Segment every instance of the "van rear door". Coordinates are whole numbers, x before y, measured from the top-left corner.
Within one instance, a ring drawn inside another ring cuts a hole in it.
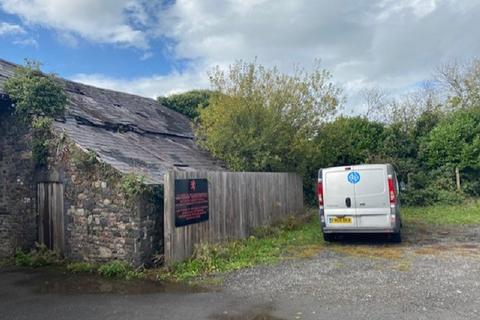
[[[350,167],[336,167],[336,168],[323,169],[322,173],[324,193],[324,211],[326,227],[330,229],[342,229],[355,228],[357,224],[356,220],[355,199],[355,194],[354,185],[348,181],[348,175],[350,172]]]
[[[388,192],[388,178],[387,167],[383,165],[374,166],[370,165],[368,166],[355,166],[354,170],[358,172],[361,178],[355,185],[355,193],[357,221],[357,227],[362,228],[390,228],[390,208]]]

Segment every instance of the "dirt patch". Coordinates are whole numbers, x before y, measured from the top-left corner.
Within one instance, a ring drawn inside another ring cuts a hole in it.
[[[315,245],[310,245],[300,246],[289,248],[287,250],[287,257],[296,258],[311,258],[315,256],[320,253],[320,251],[324,248],[324,244],[313,244]]]
[[[477,244],[469,243],[467,244],[449,243],[447,244],[440,244],[424,246],[414,250],[413,252],[418,255],[429,255],[433,256],[446,255],[450,255],[475,256],[480,256],[480,246]]]
[[[404,242],[408,244],[417,245],[430,245],[439,244],[447,242],[461,242],[465,243],[477,241],[480,235],[480,228],[477,226],[442,226],[421,223],[414,225],[410,225],[404,228]]]
[[[406,272],[410,271],[412,267],[412,262],[409,260],[404,260],[406,259],[402,260],[393,266],[393,268],[397,270],[402,272]]]
[[[331,247],[333,251],[349,255],[390,260],[396,260],[401,259],[404,255],[404,248],[400,246],[386,246],[364,245],[336,245]]]

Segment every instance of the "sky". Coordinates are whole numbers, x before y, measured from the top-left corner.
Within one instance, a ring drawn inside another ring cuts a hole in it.
[[[41,61],[44,70],[75,81],[151,97],[182,92],[193,88],[209,88],[208,73],[215,65],[224,68],[238,60],[255,61],[270,67],[277,65],[282,72],[291,73],[297,64],[308,70],[320,59],[322,67],[333,73],[333,81],[344,89],[349,111],[361,113],[361,91],[370,88],[382,88],[394,96],[411,91],[432,78],[436,67],[455,61],[464,61],[480,56],[480,0],[177,0],[0,0],[0,58],[22,64],[25,58]]]

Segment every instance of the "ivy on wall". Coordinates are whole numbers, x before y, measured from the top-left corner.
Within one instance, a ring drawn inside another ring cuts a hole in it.
[[[33,158],[36,166],[42,166],[46,165],[49,151],[49,147],[52,136],[51,131],[53,120],[55,118],[64,116],[65,108],[67,101],[67,97],[58,79],[53,74],[45,74],[41,72],[39,63],[27,60],[24,66],[17,67],[13,76],[5,81],[4,86],[4,90],[12,101],[15,116],[23,123],[31,127],[33,132],[32,147]]]

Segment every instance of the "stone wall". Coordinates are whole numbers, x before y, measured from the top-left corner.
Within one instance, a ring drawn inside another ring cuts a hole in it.
[[[47,168],[35,168],[32,158],[30,132],[15,120],[7,111],[8,102],[0,101],[0,258],[11,256],[19,248],[27,250],[33,248],[38,238],[36,199],[36,182],[55,182],[64,184],[64,207],[65,256],[72,259],[96,262],[104,262],[116,259],[127,261],[135,265],[150,264],[154,255],[163,253],[163,194],[158,187],[151,186],[145,193],[132,199],[121,190],[122,176],[110,166],[100,163],[83,151],[60,132],[56,131],[56,137],[52,142]]]
[[[88,153],[81,150],[66,138],[58,138],[52,149],[52,156],[49,160],[49,166],[40,180],[53,181],[63,183],[65,192],[65,256],[78,260],[94,262],[105,262],[114,259],[127,261],[135,265],[150,264],[154,254],[161,253],[163,240],[163,197],[155,197],[153,192],[149,190],[143,195],[139,195],[132,199],[121,188],[122,176],[111,167],[94,161]]]
[[[12,117],[9,112],[9,103],[4,100],[0,100],[0,258],[11,256],[17,249],[27,249],[33,247],[37,236],[35,205],[35,187],[33,175],[34,166],[33,165],[30,144],[31,137],[26,128]]]

